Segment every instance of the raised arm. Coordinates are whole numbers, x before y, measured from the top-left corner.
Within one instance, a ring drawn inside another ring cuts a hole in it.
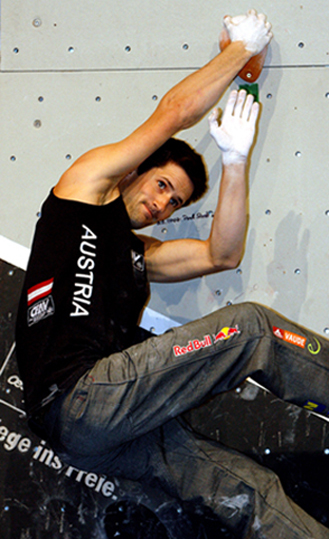
[[[265,21],[265,16],[252,10],[245,15],[233,18],[227,17],[223,20],[231,39],[230,45],[206,65],[183,80],[167,92],[150,118],[125,139],[118,143],[107,145],[91,150],[78,159],[62,177],[55,191],[57,195],[66,198],[73,198],[92,203],[101,204],[113,198],[112,192],[124,176],[134,169],[168,139],[179,131],[195,124],[214,106],[227,86],[250,58],[264,48],[272,38],[271,25]]]
[[[222,152],[222,174],[219,193],[218,203],[216,208],[209,238],[205,241],[190,239],[177,240],[162,242],[149,238],[143,237],[146,245],[146,258],[150,280],[162,282],[172,282],[185,280],[235,267],[239,262],[242,256],[246,227],[246,195],[247,191],[246,178],[247,157],[254,138],[256,121],[259,109],[258,103],[254,103],[251,95],[247,96],[245,90],[238,92],[234,90],[230,94],[220,126],[217,121],[218,110],[213,111],[209,119],[210,132]]]

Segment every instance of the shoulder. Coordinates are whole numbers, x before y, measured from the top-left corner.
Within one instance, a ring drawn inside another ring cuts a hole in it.
[[[91,176],[88,178],[83,171],[81,171],[80,166],[74,165],[63,174],[53,190],[54,194],[59,198],[78,201],[96,205],[103,205],[109,203],[119,196],[120,192],[117,183],[108,178],[100,178],[96,179]]]
[[[146,235],[138,234],[137,236],[144,244],[145,255],[148,256],[163,244],[164,242],[161,241],[157,239]]]

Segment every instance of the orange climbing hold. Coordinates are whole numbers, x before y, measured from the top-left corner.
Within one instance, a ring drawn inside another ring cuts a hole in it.
[[[260,53],[252,57],[248,62],[242,69],[238,74],[239,77],[247,82],[251,83],[256,81],[260,75],[264,64],[267,52],[268,44]],[[228,33],[226,29],[224,28],[221,33],[220,38],[220,50],[222,51],[229,45],[231,41]]]

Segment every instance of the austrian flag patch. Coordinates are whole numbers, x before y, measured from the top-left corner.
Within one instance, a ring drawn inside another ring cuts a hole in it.
[[[42,282],[28,289],[27,296],[28,309],[27,314],[27,318],[28,326],[31,326],[48,317],[54,314],[55,310],[54,300],[51,294],[53,288],[54,280],[53,278]]]
[[[27,295],[28,305],[30,305],[36,301],[50,294],[52,290],[53,286],[54,279],[52,278],[30,288]]]
[[[297,334],[273,326],[273,332],[275,336],[284,341],[300,347],[301,348],[305,348],[305,343],[306,345],[307,338],[301,336]]]

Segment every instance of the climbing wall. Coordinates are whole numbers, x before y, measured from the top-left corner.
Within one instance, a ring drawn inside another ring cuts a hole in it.
[[[138,0],[76,0],[51,2],[1,0],[0,123],[0,174],[1,196],[0,227],[0,311],[1,327],[0,391],[0,535],[3,539],[149,537],[156,539],[179,537],[219,538],[218,526],[211,514],[200,514],[197,520],[191,509],[141,490],[140,486],[67,468],[50,449],[27,429],[16,362],[13,331],[18,298],[33,232],[42,202],[65,169],[82,153],[97,145],[117,141],[127,135],[152,113],[165,91],[218,53],[218,40],[223,14],[241,14],[251,7],[266,13],[273,25],[275,37],[270,46],[263,73],[257,82],[262,110],[249,170],[249,225],[244,258],[239,269],[177,285],[152,285],[152,297],[142,321],[146,328],[159,333],[169,325],[183,323],[228,304],[250,300],[260,302],[329,338],[328,276],[329,186],[328,175],[329,142],[327,131],[329,117],[328,32],[329,14],[326,0],[273,1],[221,0]],[[186,416],[196,430],[243,451],[278,472],[289,495],[320,521],[329,526],[329,494],[324,472],[328,469],[329,439],[328,422],[304,411],[285,405],[249,381],[245,385]],[[185,236],[207,238],[215,208],[220,174],[220,155],[204,121],[180,135],[204,155],[209,170],[210,188],[205,199],[176,213],[173,217],[145,231],[161,240]],[[230,86],[238,88],[242,82],[238,77]],[[220,102],[222,108],[227,98],[226,92]],[[235,418],[243,418],[237,430]]]

